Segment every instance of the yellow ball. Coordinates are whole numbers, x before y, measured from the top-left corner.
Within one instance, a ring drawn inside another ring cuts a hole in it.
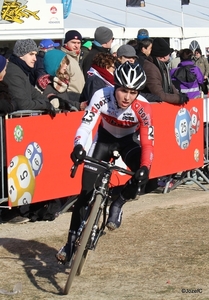
[[[17,206],[21,205],[30,204],[32,201],[33,196],[35,188],[35,179],[33,170],[29,161],[26,157],[22,155],[18,155],[18,156],[13,157],[11,161],[7,171],[8,173],[8,197],[12,205],[13,206]]]

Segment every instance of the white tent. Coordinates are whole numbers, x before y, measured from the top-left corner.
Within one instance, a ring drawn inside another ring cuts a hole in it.
[[[148,28],[151,37],[159,37],[180,38],[209,37],[209,7],[208,0],[190,0],[190,4],[181,6],[181,0],[172,0],[168,1],[162,0],[145,0],[146,6],[141,8],[139,7],[126,7],[126,0],[120,0],[115,1],[111,0],[106,0],[104,5],[101,0],[95,0],[91,1],[85,0],[73,0],[71,12],[67,19],[64,20],[65,30],[76,29],[81,32],[83,36],[88,36],[92,38],[96,27],[101,26],[107,26],[113,30],[115,38],[131,39],[136,37],[139,28]]]

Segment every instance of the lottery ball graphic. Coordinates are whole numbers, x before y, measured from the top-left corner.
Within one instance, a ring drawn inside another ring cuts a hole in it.
[[[181,108],[178,112],[175,121],[175,131],[176,141],[178,145],[179,145],[181,149],[185,149],[189,146],[191,138],[191,118],[190,114],[186,108]]]
[[[192,107],[190,111],[191,121],[191,130],[192,134],[196,134],[198,132],[200,124],[200,117],[198,109],[196,107]]]
[[[35,186],[35,179],[33,171],[31,165],[29,161],[26,157],[22,155],[18,155],[18,156],[13,157],[7,170],[8,174],[8,197],[12,204],[12,206],[17,206],[31,203],[34,194]]]
[[[23,133],[23,128],[19,125],[17,125],[14,130],[14,137],[17,142],[21,142],[23,138],[24,132]]]
[[[38,143],[34,142],[31,142],[27,147],[25,151],[25,156],[27,157],[31,164],[33,172],[36,177],[40,172],[42,168],[43,164],[43,157],[42,150]]]

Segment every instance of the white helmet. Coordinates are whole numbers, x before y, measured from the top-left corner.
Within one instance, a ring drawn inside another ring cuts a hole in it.
[[[145,87],[146,81],[146,75],[139,63],[133,63],[133,64],[128,61],[125,62],[115,69],[114,76],[115,85],[120,86],[122,86],[129,89],[137,90],[141,90]]]

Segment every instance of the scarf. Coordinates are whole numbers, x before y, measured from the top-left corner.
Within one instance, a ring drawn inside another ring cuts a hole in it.
[[[173,89],[171,80],[169,71],[165,63],[160,61],[155,57],[153,57],[153,63],[157,66],[160,71],[162,78],[163,83],[162,86],[165,93],[168,93],[173,94]]]
[[[34,69],[34,68],[29,67],[26,63],[25,61],[18,57],[12,54],[9,59],[9,61],[13,63],[19,67],[20,67],[23,72],[28,76],[29,76]]]
[[[114,85],[114,78],[113,74],[110,73],[107,69],[103,68],[100,67],[94,64],[93,63],[92,68],[93,68],[107,81],[112,85]]]
[[[78,56],[79,55],[81,51],[80,50],[74,51],[76,50],[73,50],[66,45],[64,45],[63,48],[64,48],[70,52],[69,55],[74,56]]]

